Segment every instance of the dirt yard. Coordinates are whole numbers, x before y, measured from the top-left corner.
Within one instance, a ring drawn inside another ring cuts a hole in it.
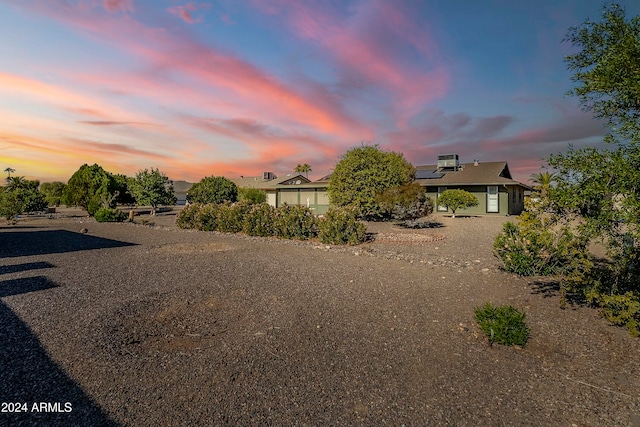
[[[438,218],[434,228],[409,231],[390,224],[368,224],[373,241],[354,247],[179,230],[174,226],[175,211],[163,212],[153,219],[142,213],[133,224],[99,224],[70,210],[48,218],[25,218],[0,228],[0,411],[0,425],[174,426],[213,425],[441,425],[640,426],[640,339],[632,338],[625,329],[609,326],[593,309],[577,303],[561,310],[555,285],[502,273],[491,251],[493,239],[508,217]],[[474,324],[473,309],[485,303],[510,304],[526,312],[532,336],[525,348],[491,346]]]

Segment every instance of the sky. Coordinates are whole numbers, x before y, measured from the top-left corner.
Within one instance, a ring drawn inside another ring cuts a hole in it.
[[[347,150],[364,143],[399,152],[414,165],[435,164],[438,154],[458,153],[462,162],[507,161],[514,178],[524,183],[540,169],[549,154],[600,144],[605,132],[602,124],[581,110],[578,100],[565,94],[573,85],[563,57],[576,49],[562,41],[569,27],[600,18],[604,2],[587,0],[404,0],[230,0],[202,1],[166,0],[0,0],[0,171],[12,167],[17,175],[42,181],[66,181],[81,165],[97,163],[108,171],[132,176],[141,169],[157,168],[173,180],[197,181],[206,176],[254,176],[270,170],[281,176],[293,172],[298,163],[312,166],[311,180],[327,175]],[[628,17],[640,14],[640,1],[622,1]]]

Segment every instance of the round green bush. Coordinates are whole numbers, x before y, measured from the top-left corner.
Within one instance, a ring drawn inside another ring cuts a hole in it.
[[[100,208],[95,212],[94,217],[97,222],[120,222],[124,221],[127,217],[125,213],[121,211],[116,209]]]

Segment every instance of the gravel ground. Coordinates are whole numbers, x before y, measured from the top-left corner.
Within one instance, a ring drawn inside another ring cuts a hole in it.
[[[173,226],[175,215],[170,212],[153,219],[154,226],[127,224],[98,224],[87,218],[27,219],[0,228],[0,392],[1,410],[15,410],[13,403],[27,403],[27,413],[0,413],[0,425],[121,425],[125,426],[240,425],[493,425],[640,426],[640,340],[632,338],[625,329],[609,326],[594,310],[577,303],[561,310],[555,286],[502,273],[490,250],[505,217],[438,218],[440,227],[409,231],[389,224],[368,224],[374,240],[355,248],[181,230]],[[490,346],[473,321],[473,308],[486,302],[512,305],[526,312],[532,336],[525,348]]]

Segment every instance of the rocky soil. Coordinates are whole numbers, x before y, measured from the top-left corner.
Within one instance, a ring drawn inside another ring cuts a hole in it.
[[[502,273],[491,251],[493,240],[507,217],[438,218],[434,228],[409,230],[389,224],[368,224],[373,241],[354,247],[180,230],[174,227],[175,212],[166,212],[155,218],[136,216],[136,224],[99,224],[81,216],[21,219],[16,225],[0,226],[0,399],[2,403],[0,425],[120,425],[124,426],[239,425],[494,425],[640,426],[640,340],[602,320],[596,311],[577,301],[562,310],[554,283]],[[488,302],[513,305],[526,312],[532,336],[524,349],[490,345],[473,321],[473,308]],[[18,414],[11,403],[26,403],[27,410]]]

